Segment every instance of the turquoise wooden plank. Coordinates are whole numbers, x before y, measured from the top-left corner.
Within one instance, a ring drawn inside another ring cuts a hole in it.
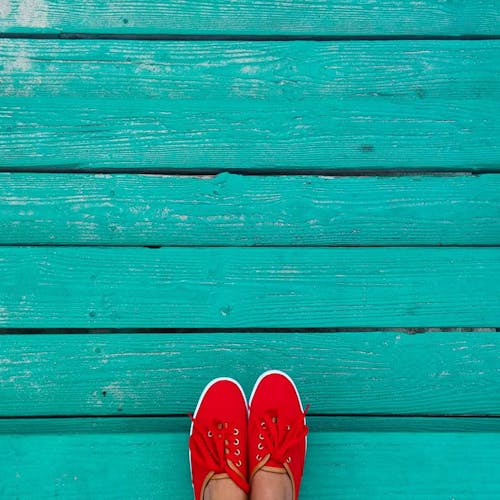
[[[273,100],[278,110],[293,101],[314,100],[312,104],[357,98],[381,103],[385,100],[415,101],[422,108],[430,98],[475,100],[485,98],[497,99],[500,93],[498,72],[500,40],[455,40],[313,41],[262,42],[236,41],[177,41],[0,39],[1,97],[62,98],[115,100],[148,99],[159,101],[196,101],[200,109],[214,109],[218,101],[228,99],[235,102]]]
[[[61,415],[186,414],[194,409],[201,390],[214,377],[230,376],[239,380],[248,395],[257,377],[267,369],[282,369],[293,376],[306,404],[311,404],[310,414],[381,414],[500,415],[500,339],[496,332],[438,332],[410,335],[399,332],[369,332],[303,333],[143,334],[86,334],[0,335],[0,417]]]
[[[319,1],[297,0],[290,2],[283,0],[264,0],[257,3],[250,0],[239,0],[235,2],[184,0],[136,0],[132,1],[120,0],[110,3],[103,0],[39,0],[35,3],[27,0],[3,0],[0,6],[0,30],[7,32],[49,33],[181,34],[244,35],[334,35],[338,36],[409,35],[428,35],[500,34],[499,8],[496,0],[476,0],[473,4],[465,0],[442,2],[435,0],[422,0],[418,4],[394,0],[331,0]]]
[[[15,170],[19,168],[73,170],[124,168],[146,171],[162,169],[181,170],[191,169],[216,171],[227,170],[292,170],[392,169],[469,170],[496,171],[500,158],[499,145],[500,127],[492,110],[500,109],[500,100],[466,101],[431,101],[417,111],[416,103],[367,102],[363,99],[340,101],[336,104],[310,104],[293,101],[286,110],[277,109],[275,102],[247,102],[235,104],[228,101],[212,104],[213,108],[200,112],[198,104],[176,103],[174,111],[170,102],[146,100],[114,105],[98,100],[35,100],[4,99],[0,112],[0,168]],[[8,125],[16,122],[15,129]]]
[[[170,248],[56,247],[12,247],[0,247],[0,328],[99,328],[156,327],[160,328],[275,327],[451,327],[455,326],[490,327],[500,323],[500,247],[468,248]]]
[[[0,244],[30,245],[34,244],[85,245],[206,246],[252,246],[407,245],[500,245],[500,175],[371,177],[281,176],[242,176],[226,173],[213,177],[202,177],[116,174],[112,175],[0,173]]]
[[[187,415],[179,416],[129,416],[123,417],[118,416],[108,417],[84,417],[70,416],[43,418],[0,418],[0,435],[19,435],[90,434],[134,434],[147,433],[151,434],[188,433],[191,422]],[[397,432],[430,433],[500,433],[500,417],[448,416],[426,417],[393,415],[379,416],[368,415],[342,416],[319,416],[308,413],[307,424],[312,433],[337,432],[374,432],[393,433]]]
[[[500,433],[435,432],[421,433],[394,432],[311,432],[308,442],[308,450],[301,499],[331,499],[368,498],[372,499],[405,498],[410,491],[412,498],[440,499],[445,498],[496,498],[499,490],[500,464],[497,458],[500,451]],[[87,433],[43,434],[45,421],[40,421],[40,434],[10,435],[0,434],[3,459],[0,463],[0,494],[4,499],[23,498],[43,499],[55,497],[84,499],[103,498],[111,499],[164,498],[184,500],[192,496],[187,455],[187,433]],[[64,429],[64,420],[58,420]]]
[[[500,41],[292,42],[166,42],[110,41],[5,40],[1,41],[0,132],[0,167],[61,170],[126,168],[144,170],[310,169],[319,170],[356,169],[391,169],[494,170],[498,168],[500,128],[494,110],[500,110],[499,81]]]

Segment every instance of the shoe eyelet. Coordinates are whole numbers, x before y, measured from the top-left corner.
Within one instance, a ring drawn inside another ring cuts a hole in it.
[[[236,447],[237,446],[239,445],[239,439],[235,439],[233,443]]]
[[[261,449],[262,451],[263,447],[262,443],[258,443],[258,446],[257,446],[260,451]]]
[[[238,460],[238,462],[236,464],[237,467],[241,467],[242,463],[241,460]]]
[[[225,448],[224,451],[225,454],[229,454],[229,449],[227,448]]]
[[[259,438],[260,440],[264,440],[264,436],[261,434],[259,434]]]
[[[260,462],[262,459],[262,458],[258,453],[256,456],[256,460]]]
[[[265,426],[265,422],[262,421],[260,424],[261,426],[261,428],[265,429],[266,427]]]
[[[213,437],[213,435],[212,431],[209,430],[207,433],[208,437],[211,437],[209,438]]]
[[[292,461],[291,457],[287,457],[286,462],[289,463]]]
[[[236,451],[235,449],[234,455],[236,456],[240,456],[241,453],[239,449],[237,449]]]
[[[239,431],[236,427],[233,431],[233,433],[235,436],[239,435]]]

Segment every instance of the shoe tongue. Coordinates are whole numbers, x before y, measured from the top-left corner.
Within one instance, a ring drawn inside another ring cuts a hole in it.
[[[269,467],[282,469],[285,470],[283,465],[284,464],[276,460],[272,457],[271,456],[267,462],[266,461],[265,467]]]

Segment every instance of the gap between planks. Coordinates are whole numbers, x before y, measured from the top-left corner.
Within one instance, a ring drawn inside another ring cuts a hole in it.
[[[410,327],[406,328],[384,327],[326,327],[322,328],[209,328],[139,328],[94,329],[82,328],[0,328],[0,335],[41,335],[66,334],[79,335],[92,334],[96,335],[137,333],[138,334],[160,334],[169,335],[182,333],[186,335],[191,334],[245,333],[250,334],[263,334],[274,333],[278,334],[295,333],[344,333],[393,332],[406,334],[410,336],[433,333],[456,332],[500,332],[500,328],[492,327],[488,328],[482,327],[432,327]]]
[[[377,414],[344,414],[330,415],[310,414],[306,419],[311,432],[475,432],[500,432],[500,415],[433,415],[417,414],[413,415]],[[148,415],[89,415],[0,417],[0,434],[27,434],[98,433],[188,432],[190,421],[187,415]]]
[[[468,168],[452,170],[434,167],[429,170],[415,168],[397,169],[389,168],[384,170],[380,169],[364,169],[340,168],[330,169],[326,167],[315,168],[291,169],[275,168],[268,170],[256,168],[242,169],[237,167],[217,169],[211,168],[204,169],[172,168],[165,169],[161,168],[80,168],[78,164],[68,164],[55,167],[39,166],[19,167],[13,168],[0,166],[0,173],[27,174],[45,174],[78,175],[89,174],[97,176],[126,175],[139,175],[155,177],[169,177],[207,179],[213,179],[220,175],[230,174],[246,177],[261,177],[312,176],[320,178],[367,177],[411,177],[415,176],[430,177],[456,177],[490,175],[500,174],[500,167],[484,169],[478,168]]]
[[[297,35],[211,35],[207,34],[193,35],[171,34],[146,34],[132,33],[126,34],[100,33],[58,33],[0,32],[0,39],[82,40],[122,40],[155,41],[235,41],[268,42],[313,41],[323,42],[334,41],[346,41],[350,42],[363,41],[468,41],[499,40],[500,35],[490,34],[439,35],[379,35],[373,36],[367,35],[349,36],[321,35],[317,36]]]

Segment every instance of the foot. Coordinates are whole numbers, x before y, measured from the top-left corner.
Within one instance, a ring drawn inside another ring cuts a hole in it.
[[[287,473],[268,472],[264,470],[260,469],[254,475],[251,483],[252,499],[265,500],[293,500],[293,490],[291,480]]]
[[[202,393],[193,417],[189,442],[191,473],[195,500],[213,500],[217,498],[225,498],[217,493],[220,489],[230,492],[234,489],[242,494],[244,499],[249,490],[247,476],[247,406],[244,394],[240,386],[232,379],[216,379],[209,383]],[[226,498],[238,498],[238,496],[232,495]]]
[[[240,488],[229,478],[222,478],[217,480],[213,479],[209,481],[205,489],[203,499],[206,500],[245,500],[248,498],[246,493]]]
[[[267,479],[268,485],[281,485],[281,490],[286,490],[291,486],[291,496],[270,496],[265,498],[288,499],[297,500],[303,473],[307,441],[306,437],[308,430],[305,421],[305,415],[298,392],[292,380],[286,374],[276,371],[271,371],[265,373],[258,379],[249,402],[250,407],[248,425],[249,459],[250,480],[253,489]],[[274,479],[269,474],[275,475]]]

